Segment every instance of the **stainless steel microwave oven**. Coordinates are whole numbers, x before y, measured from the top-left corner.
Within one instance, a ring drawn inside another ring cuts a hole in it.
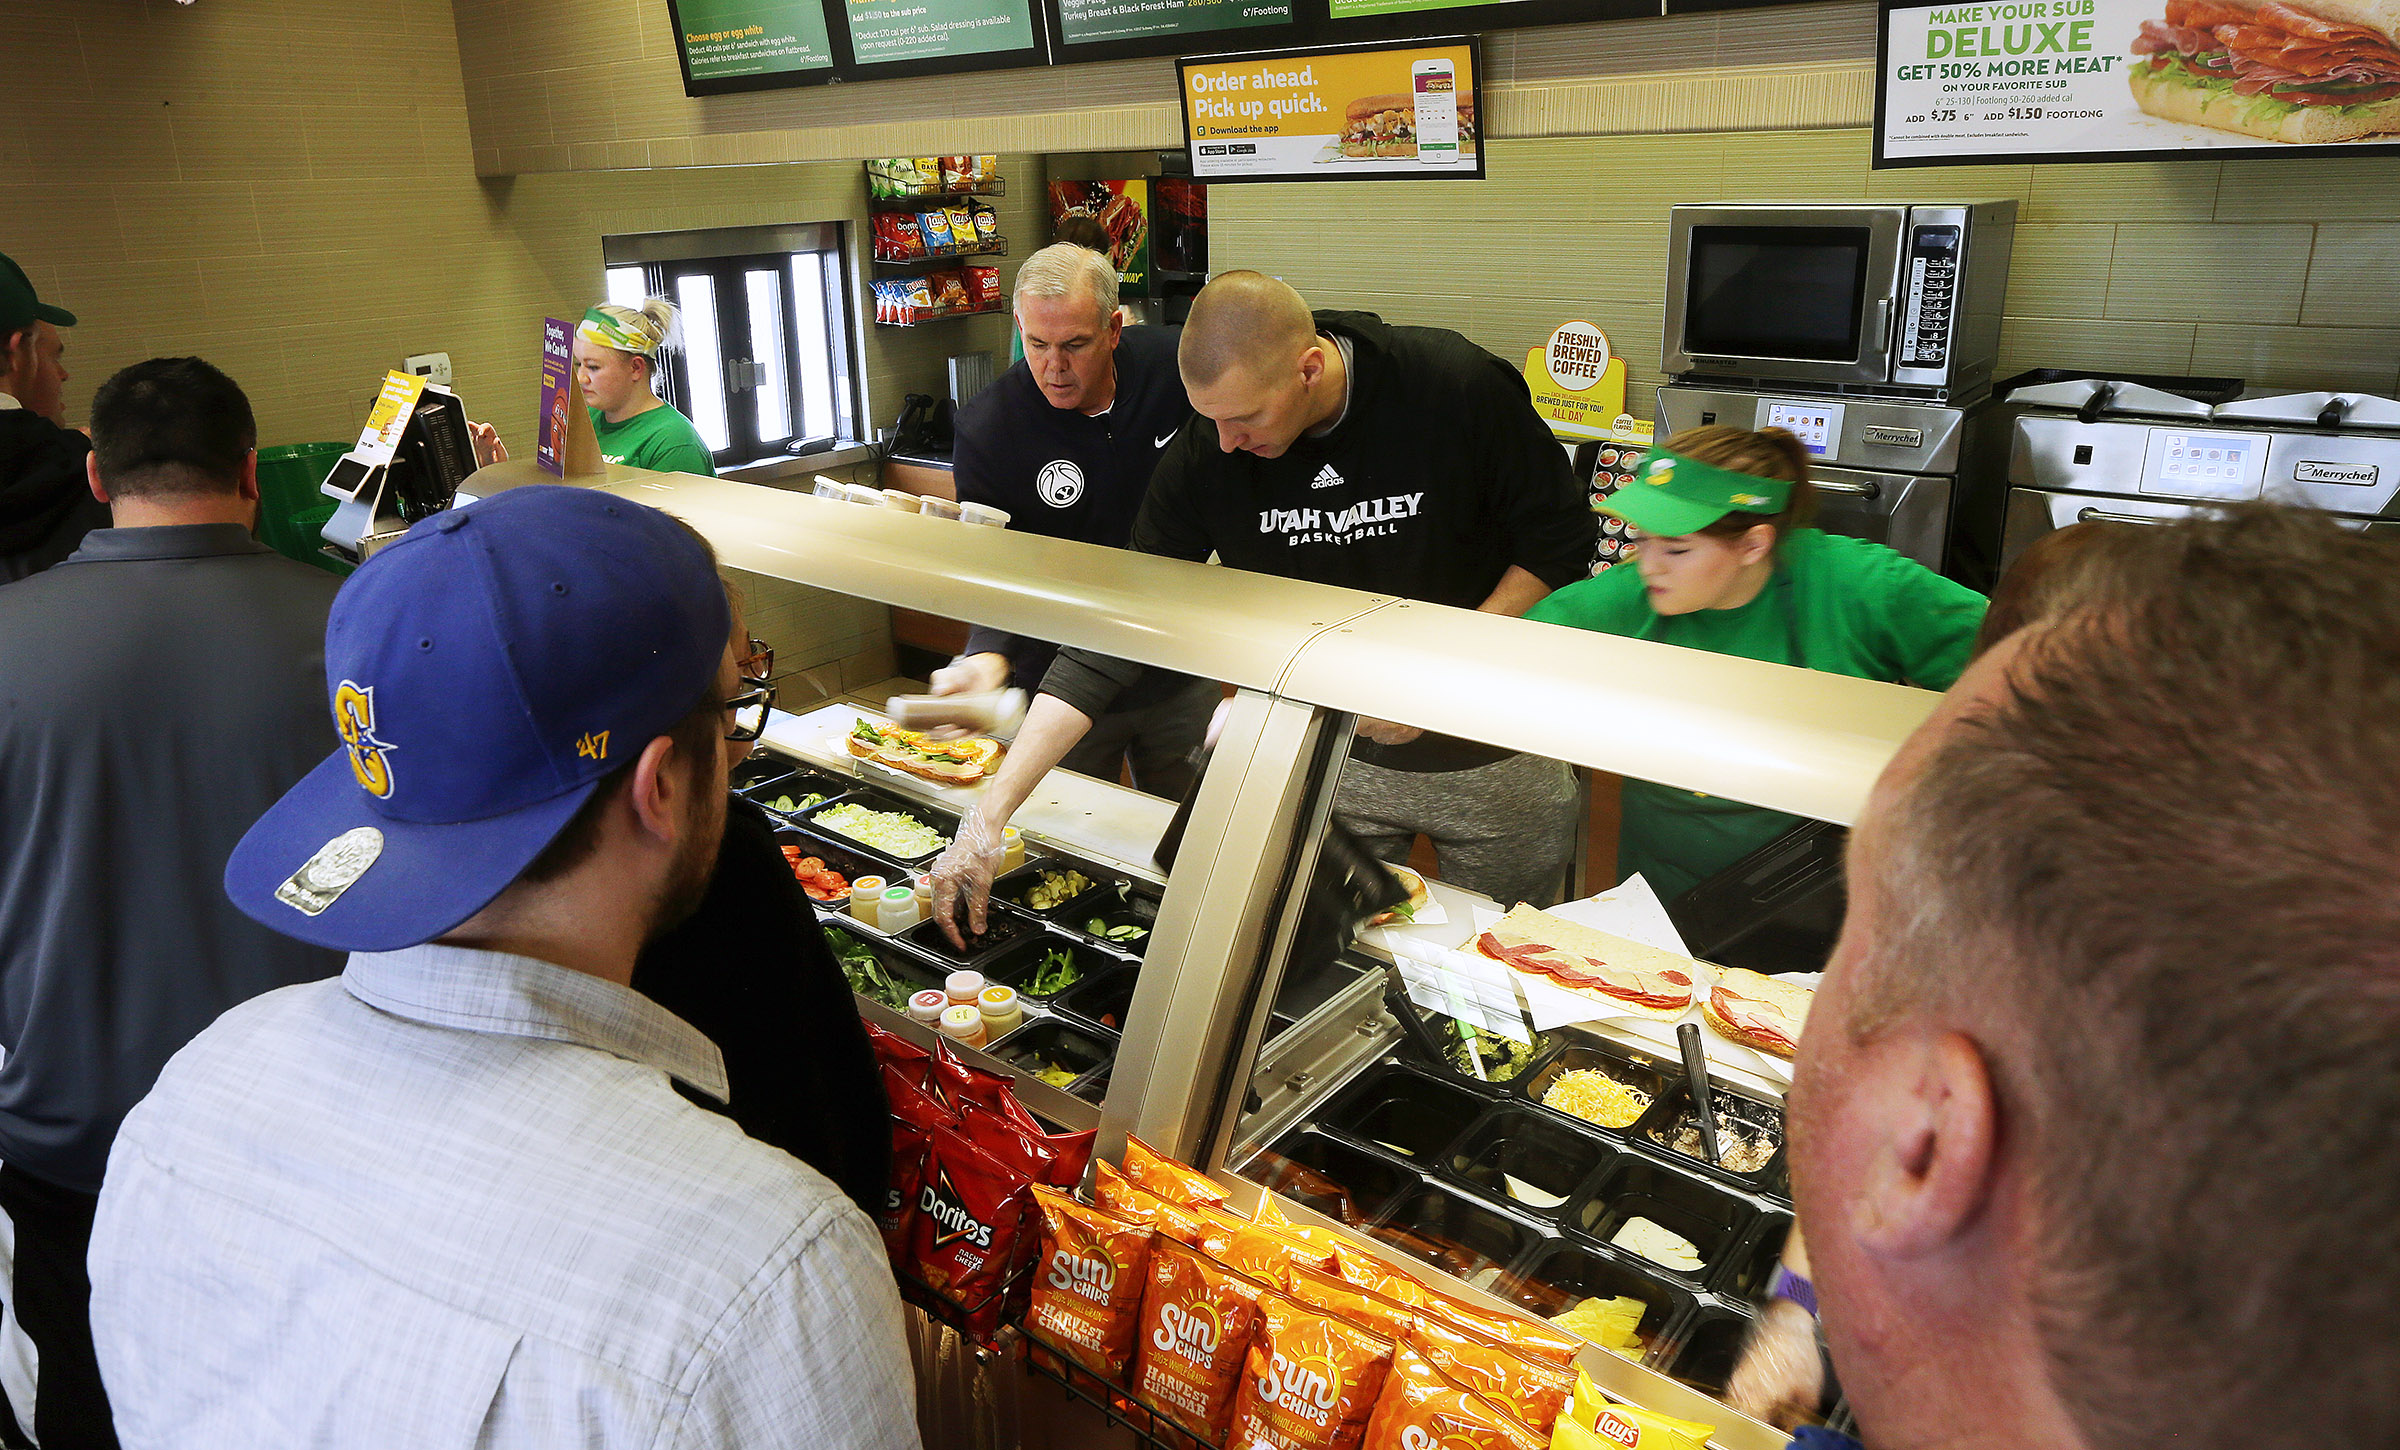
[[[1994,372],[2016,211],[2015,200],[1952,205],[1794,204],[1683,204],[1671,208],[1663,370],[1679,378],[1752,379],[1784,384],[1833,385],[1931,398],[1966,399],[1989,387]]]

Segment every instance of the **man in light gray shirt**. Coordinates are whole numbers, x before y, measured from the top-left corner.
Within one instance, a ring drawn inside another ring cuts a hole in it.
[[[48,1447],[108,1445],[110,1418],[88,1335],[85,1249],[108,1152],[122,1116],[149,1091],[166,1060],[225,1009],[264,991],[337,973],[338,954],[274,933],[235,910],[220,888],[227,855],[251,823],[337,743],[322,707],[323,626],[337,586],[333,576],[277,556],[251,537],[258,508],[252,411],[240,387],[209,363],[188,358],[143,361],[108,379],[93,398],[94,450],[76,462],[78,487],[113,513],[113,526],[89,532],[65,562],[0,590],[0,1084],[0,1205],[14,1252],[0,1259],[0,1296],[10,1308],[0,1374],[16,1417]]]
[[[628,985],[642,943],[689,912],[705,890],[724,828],[729,742],[755,739],[772,694],[740,685],[725,595],[704,545],[664,514],[595,490],[521,487],[424,521],[362,568],[344,588],[327,627],[327,675],[341,747],[261,818],[232,854],[225,887],[240,908],[290,936],[351,952],[342,977],[268,994],[228,1013],[175,1058],[119,1133],[92,1237],[92,1328],[126,1447],[915,1447],[914,1392],[898,1297],[875,1229],[824,1176],[677,1095],[728,1091],[717,1047]]]

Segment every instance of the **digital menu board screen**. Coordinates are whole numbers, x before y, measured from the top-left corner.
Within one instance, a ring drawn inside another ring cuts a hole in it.
[[[688,95],[827,82],[836,77],[837,58],[832,47],[823,0],[670,0],[670,13]]]
[[[1061,62],[1121,58],[1188,51],[1207,38],[1245,31],[1274,30],[1290,36],[1296,24],[1295,0],[1045,0],[1054,46],[1054,59]]]
[[[1480,140],[1479,47],[1470,36],[1184,58],[1177,64],[1192,176],[1199,181],[1324,180],[1403,177],[1479,179],[1485,174]]]
[[[846,74],[858,78],[911,74],[930,74],[1044,64],[1047,60],[1030,0],[831,0],[840,6],[853,61]]]
[[[1665,9],[1663,0],[1324,0],[1329,27],[1326,36],[1361,35],[1401,35],[1433,25],[1450,28],[1506,29],[1578,22],[1661,16]]]

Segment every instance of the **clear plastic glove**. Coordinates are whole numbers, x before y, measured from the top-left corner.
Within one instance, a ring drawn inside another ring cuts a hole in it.
[[[1424,732],[1420,729],[1362,715],[1356,720],[1356,733],[1377,744],[1388,746],[1404,745],[1419,738]]]
[[[1011,667],[1006,655],[986,652],[963,657],[932,673],[928,680],[928,693],[937,696],[997,691],[1007,684]],[[975,733],[960,726],[938,726],[923,733],[936,741],[966,738]]]
[[[479,467],[507,461],[509,456],[504,443],[500,438],[494,425],[469,420],[468,424],[472,446]]]
[[[1727,1402],[1752,1417],[1784,1431],[1814,1419],[1823,1391],[1822,1365],[1816,1341],[1816,1322],[1806,1309],[1788,1300],[1776,1299],[1766,1307],[1745,1344],[1725,1394]]]
[[[980,810],[969,813],[963,820],[950,846],[939,855],[928,869],[932,892],[931,914],[954,947],[965,950],[965,940],[955,919],[956,908],[964,906],[970,931],[978,936],[987,929],[987,902],[1005,852],[1003,824],[989,821]]]

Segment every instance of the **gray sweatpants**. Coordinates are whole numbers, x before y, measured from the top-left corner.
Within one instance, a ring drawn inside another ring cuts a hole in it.
[[[1222,693],[1215,681],[1193,679],[1183,688],[1148,706],[1102,715],[1060,763],[1067,769],[1117,784],[1121,765],[1129,765],[1135,789],[1171,800],[1180,800],[1196,777],[1191,755],[1200,746]]]
[[[1439,880],[1489,896],[1504,908],[1523,902],[1545,907],[1558,902],[1575,840],[1577,795],[1571,769],[1561,761],[1520,753],[1473,769],[1445,772],[1399,772],[1353,758],[1345,762],[1334,803],[1335,818],[1381,860],[1405,864],[1415,834],[1424,833],[1434,842]]]

